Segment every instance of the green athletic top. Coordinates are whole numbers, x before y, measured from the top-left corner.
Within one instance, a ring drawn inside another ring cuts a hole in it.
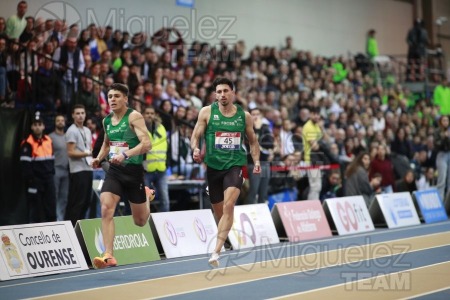
[[[241,107],[236,104],[237,110],[235,115],[231,117],[226,117],[221,114],[217,101],[211,105],[211,113],[206,131],[206,152],[205,163],[210,167],[217,170],[226,170],[236,166],[243,166],[247,164],[246,152],[242,146],[243,141],[245,134],[245,113]]]
[[[129,108],[125,114],[117,125],[112,125],[112,113],[105,117],[104,121],[105,131],[110,141],[110,146],[109,159],[113,155],[119,154],[126,150],[131,149],[137,146],[140,142],[135,132],[130,128],[129,121],[129,116],[133,109]],[[124,161],[125,164],[132,164],[141,165],[143,160],[143,156],[139,155],[128,158],[130,159]]]

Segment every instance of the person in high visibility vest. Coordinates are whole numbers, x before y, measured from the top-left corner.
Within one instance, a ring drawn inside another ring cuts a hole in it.
[[[160,120],[153,107],[146,107],[144,113],[144,119],[149,133],[152,149],[145,154],[145,159],[143,162],[143,166],[146,172],[145,175],[145,184],[148,186],[154,186],[156,191],[156,197],[159,201],[159,212],[166,212],[170,210],[170,207],[167,178],[167,157],[168,143],[166,130]]]
[[[26,139],[22,141],[20,149],[20,159],[23,177],[26,184],[27,192],[27,199],[29,207],[29,211],[30,223],[47,222],[56,221],[56,197],[54,179],[55,169],[54,160],[54,156],[51,138],[44,134],[45,125],[38,111],[32,120],[31,129],[31,133]]]

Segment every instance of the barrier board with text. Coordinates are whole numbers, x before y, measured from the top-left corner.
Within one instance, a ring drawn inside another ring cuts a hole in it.
[[[415,207],[411,197],[410,193],[406,192],[400,192],[402,193],[381,194],[377,195],[375,200],[380,208],[383,216],[388,228],[392,228],[415,225],[421,224]]]
[[[132,216],[122,216],[120,217],[114,217],[115,227],[114,250],[114,257],[117,259],[118,265],[123,265],[160,260],[155,241],[150,229],[149,225],[141,227],[135,225]],[[87,219],[85,220],[79,220],[76,225],[75,230],[82,246],[87,253],[91,263],[95,257],[100,256],[105,250],[102,232],[101,219]]]
[[[266,204],[254,204],[252,205],[240,205],[235,207],[234,212],[234,222],[231,230],[228,236],[234,250],[256,246],[279,243],[279,238],[268,207]]]
[[[272,210],[272,216],[279,235],[282,231],[288,237],[290,242],[295,242],[333,236],[332,234],[321,204],[319,200],[308,200],[306,201],[298,201],[286,203],[276,203]],[[283,231],[279,229],[280,224],[283,228]]]
[[[151,216],[151,224],[158,234],[162,247],[167,258],[171,258],[194,255],[198,255],[210,253],[214,250],[217,233],[217,225],[210,209],[204,209],[202,210],[176,211],[172,212],[153,213]]]
[[[350,196],[348,197],[332,198],[324,200],[324,208],[325,212],[328,216],[330,225],[334,224],[339,235],[343,235],[371,231],[375,229],[371,218],[363,197],[361,196]]]
[[[419,209],[421,215],[426,223],[431,223],[443,221],[448,220],[448,217],[437,189],[428,189],[430,190],[417,191],[413,192],[415,200]]]
[[[26,277],[39,276],[85,270],[88,268],[81,248],[70,221],[64,221],[62,222],[54,222],[34,224],[8,226],[0,227],[0,235],[2,241],[0,255],[0,280],[4,280],[17,279]]]

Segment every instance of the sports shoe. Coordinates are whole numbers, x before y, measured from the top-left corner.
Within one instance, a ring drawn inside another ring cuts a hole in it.
[[[214,252],[213,252],[208,262],[211,266],[215,268],[219,267],[219,259],[220,257],[218,253]]]
[[[94,268],[98,269],[102,269],[108,267],[112,267],[117,266],[117,262],[115,258],[110,254],[109,253],[105,253],[102,257],[95,257],[93,261],[93,264]]]

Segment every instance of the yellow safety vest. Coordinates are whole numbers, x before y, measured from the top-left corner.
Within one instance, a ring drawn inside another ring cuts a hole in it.
[[[167,135],[164,126],[160,124],[155,131],[161,136],[159,138],[156,134],[152,135],[149,131],[149,135],[152,147],[150,151],[146,153],[145,161],[143,163],[144,169],[148,172],[152,172],[157,171],[164,172],[166,169],[167,150],[168,146]]]

